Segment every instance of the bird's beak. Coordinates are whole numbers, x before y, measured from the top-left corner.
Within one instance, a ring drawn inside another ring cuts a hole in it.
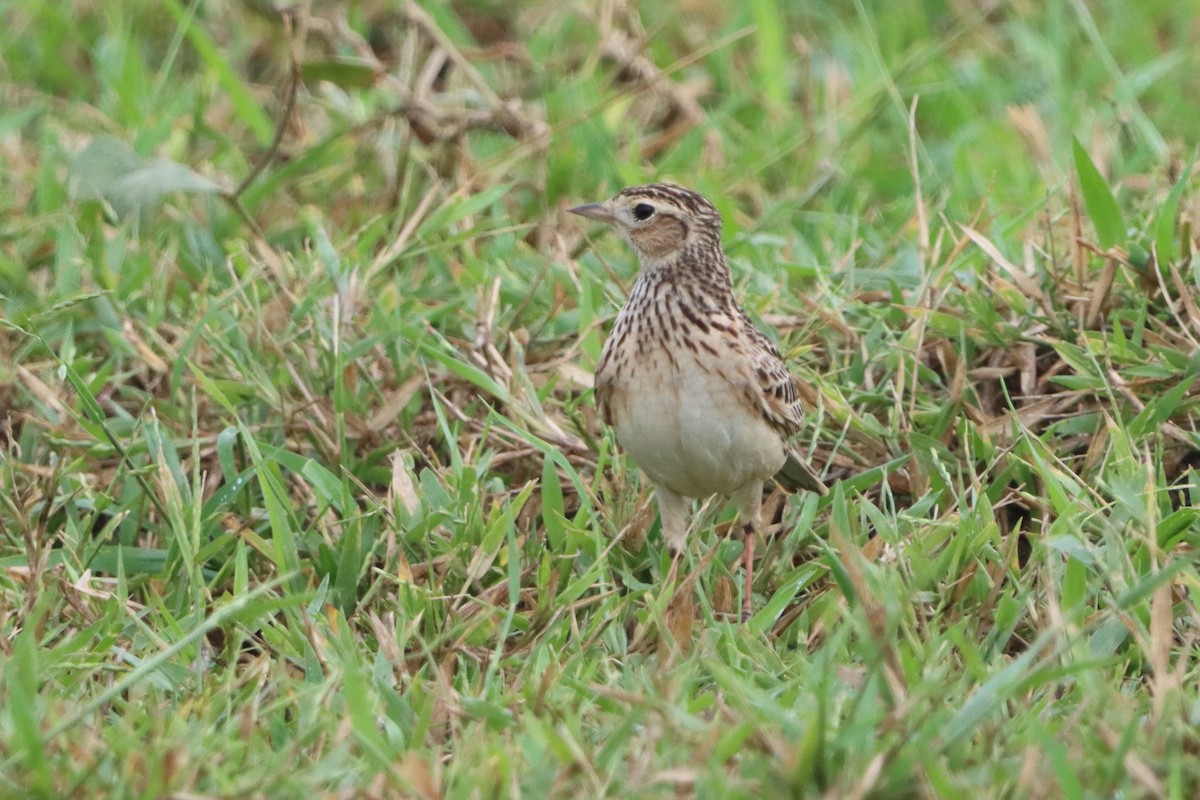
[[[568,209],[569,212],[605,223],[610,224],[614,223],[615,219],[609,207],[608,203],[593,203],[575,207]]]

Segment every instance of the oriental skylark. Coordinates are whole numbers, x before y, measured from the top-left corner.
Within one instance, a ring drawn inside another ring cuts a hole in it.
[[[670,575],[672,581],[690,529],[691,499],[722,495],[736,502],[744,535],[742,620],[748,619],[752,608],[753,559],[757,532],[761,529],[763,484],[775,478],[791,488],[805,488],[825,494],[826,487],[788,445],[788,438],[800,428],[803,412],[797,387],[774,344],[754,325],[734,297],[729,266],[721,247],[721,215],[701,194],[673,184],[651,184],[626,188],[608,201],[571,208],[570,212],[614,226],[637,253],[640,268],[636,283],[604,346],[595,381],[596,402],[602,419],[614,428],[619,444],[653,483],[665,541],[674,555]]]

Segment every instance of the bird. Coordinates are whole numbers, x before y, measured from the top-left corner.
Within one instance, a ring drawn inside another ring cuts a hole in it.
[[[667,584],[672,584],[692,523],[692,499],[725,496],[736,504],[744,542],[741,621],[751,616],[755,541],[762,526],[763,489],[774,478],[787,488],[805,488],[825,495],[827,487],[788,443],[802,425],[804,411],[796,382],[774,344],[753,322],[734,296],[730,267],[721,245],[722,215],[710,201],[693,190],[668,182],[625,187],[609,200],[569,208],[571,213],[614,227],[635,252],[640,266],[636,281],[605,342],[594,378],[594,398],[601,419],[614,430],[618,444],[652,483],[664,540],[673,556]]]

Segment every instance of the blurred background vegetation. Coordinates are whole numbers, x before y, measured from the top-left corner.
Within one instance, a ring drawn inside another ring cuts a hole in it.
[[[0,1],[0,791],[9,796],[214,796],[1193,797],[1200,789],[1195,478],[1200,319],[1192,173],[1200,79],[1200,15],[1193,3],[1108,1],[744,2],[314,2]],[[732,622],[738,542],[723,538],[730,513],[713,504],[689,554],[696,606],[682,615],[659,585],[667,563],[645,487],[594,417],[589,381],[604,335],[634,276],[631,253],[563,212],[632,184],[664,178],[697,188],[720,207],[739,297],[778,338],[812,411],[799,443],[835,492],[783,502],[754,586],[756,614],[746,626]]]

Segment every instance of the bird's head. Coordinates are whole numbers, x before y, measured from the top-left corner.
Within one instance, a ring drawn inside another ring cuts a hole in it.
[[[611,225],[616,228],[637,252],[643,267],[671,262],[693,246],[719,247],[721,228],[721,215],[709,201],[696,192],[674,184],[656,183],[625,188],[612,198],[604,202],[585,205],[569,209],[573,213]]]

